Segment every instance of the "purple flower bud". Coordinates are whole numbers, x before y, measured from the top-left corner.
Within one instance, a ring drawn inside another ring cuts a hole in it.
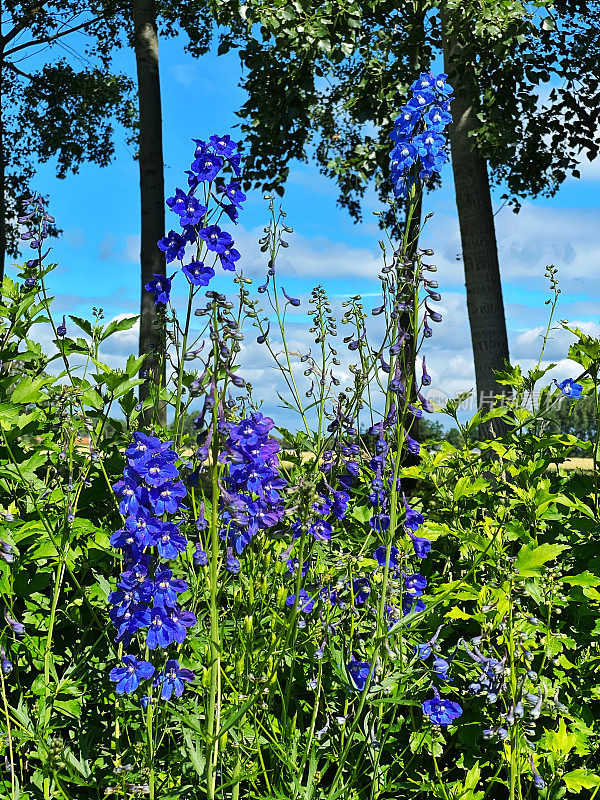
[[[422,385],[427,386],[431,385],[431,378],[426,369],[426,361],[425,356],[423,356],[422,363]]]
[[[532,772],[534,785],[539,789],[544,789],[546,785],[544,779],[540,776],[535,767],[532,756],[530,754],[530,764]]]
[[[208,558],[207,553],[203,550],[200,542],[196,542],[195,547],[195,551],[193,555],[193,561],[196,566],[206,566],[208,563]]]
[[[261,344],[265,343],[269,334],[270,328],[270,322],[267,324],[267,328],[265,332],[257,337],[257,343]]]
[[[5,609],[4,612],[5,621],[13,631],[16,634],[21,635],[25,633],[25,628],[23,624],[13,619],[9,614],[7,609]]]
[[[290,297],[282,287],[282,292],[286,299],[291,305],[295,307],[299,307],[301,303],[300,299]]]
[[[63,314],[62,323],[62,324],[57,327],[56,332],[58,337],[63,339],[66,335],[67,331],[65,319],[65,317]]]
[[[241,564],[239,560],[234,557],[232,548],[228,546],[227,551],[226,567],[227,571],[233,574],[238,574],[241,568]]]
[[[5,563],[10,563],[14,562],[14,551],[12,545],[0,539],[0,558],[4,559]]]
[[[8,676],[13,669],[13,665],[8,659],[5,652],[4,648],[0,643],[0,668],[4,676]]]
[[[432,321],[438,323],[442,321],[442,316],[440,313],[430,309],[428,305],[427,306],[427,301],[425,301],[425,307],[428,314]]]

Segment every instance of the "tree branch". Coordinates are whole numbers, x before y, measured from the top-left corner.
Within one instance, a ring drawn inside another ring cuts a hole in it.
[[[78,30],[83,29],[102,19],[107,15],[101,14],[73,27],[55,34],[37,40],[33,40],[23,43],[8,50],[4,55],[7,56],[26,48],[43,44],[49,44],[61,37],[65,36]]]
[[[30,9],[24,16],[12,29],[6,36],[0,38],[0,44],[3,50],[5,45],[16,37],[22,30],[28,26],[37,13],[39,13],[42,9],[47,0],[40,0],[39,4]]]
[[[12,70],[19,75],[30,80],[34,79],[31,74],[27,73],[16,67],[16,65],[11,62],[5,61],[3,65]]]

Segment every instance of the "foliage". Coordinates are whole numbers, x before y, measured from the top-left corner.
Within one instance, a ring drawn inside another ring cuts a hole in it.
[[[408,230],[398,243],[382,246],[381,301],[368,318],[360,296],[345,300],[340,321],[322,285],[314,288],[307,308],[315,352],[296,354],[286,340],[287,313],[303,303],[283,290],[276,263],[294,231],[269,197],[270,219],[261,240],[268,276],[253,294],[251,280],[237,271],[233,299],[206,287],[218,267],[234,273],[238,253],[220,221],[235,217],[245,198],[224,170],[238,168],[234,142],[219,135],[198,143],[187,191],[168,199],[182,232],[172,231],[159,243],[174,266],[173,281],[188,281],[189,298],[182,321],[170,300],[170,278],[150,282],[169,346],[167,385],[149,385],[148,409],[170,405],[173,424],[142,432],[135,390],[144,380],[144,357],[130,356],[120,371],[104,364],[103,349],[109,337],[134,325],[135,317],[105,322],[99,308],[92,318],[53,319],[43,244],[49,220],[42,199],[31,197],[26,239],[37,243],[38,256],[4,281],[0,311],[3,362],[0,377],[0,507],[4,522],[0,552],[0,588],[5,608],[0,643],[1,719],[6,765],[0,775],[2,798],[82,800],[104,797],[328,799],[442,798],[449,800],[594,797],[600,782],[594,763],[600,736],[597,678],[600,593],[598,443],[550,429],[552,406],[560,396],[599,398],[600,342],[573,327],[569,359],[579,366],[575,379],[537,389],[548,370],[541,363],[526,373],[514,365],[498,378],[512,390],[504,405],[461,423],[459,396],[444,407],[462,439],[422,448],[412,437],[412,419],[431,412],[426,364],[415,371],[416,352],[442,320],[434,306],[440,297],[424,252],[408,259]],[[299,430],[287,430],[263,414],[244,379],[240,353],[251,333],[282,371],[281,405],[298,413]],[[504,419],[507,435],[470,446],[483,421]],[[563,470],[563,463],[579,446],[594,460],[591,474]],[[45,353],[31,332],[36,325],[51,326],[54,349]],[[416,185],[404,174],[409,206],[418,202]],[[341,386],[342,358],[349,360],[350,382]]]
[[[249,144],[246,174],[264,189],[282,191],[291,158],[315,158],[322,171],[339,186],[339,204],[358,220],[365,189],[372,179],[384,204],[390,190],[388,160],[390,132],[398,97],[441,51],[440,3],[337,0],[322,4],[255,0],[242,5],[224,0],[217,7],[217,20],[229,29],[221,34],[220,52],[236,47],[247,71],[242,84],[249,96],[241,110],[242,129]],[[477,84],[476,102],[481,123],[476,133],[480,153],[490,162],[492,180],[508,188],[507,197],[517,210],[524,195],[553,194],[568,174],[579,175],[578,162],[583,151],[591,161],[598,155],[598,137],[595,122],[600,101],[597,79],[600,55],[596,30],[598,2],[487,2],[445,2],[444,8],[464,45],[460,54],[463,65],[473,69]],[[392,214],[382,219],[389,228]]]

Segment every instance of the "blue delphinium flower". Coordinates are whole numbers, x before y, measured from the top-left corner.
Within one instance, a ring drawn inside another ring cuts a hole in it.
[[[241,258],[241,255],[237,249],[233,248],[233,240],[230,245],[226,246],[224,250],[218,254],[223,269],[230,271],[235,271],[235,262]]]
[[[427,585],[427,579],[418,573],[415,573],[410,575],[404,575],[404,590],[406,593],[415,597],[421,597]]]
[[[411,538],[415,554],[419,558],[423,559],[427,557],[427,556],[431,550],[431,543],[428,539],[411,534]]]
[[[194,680],[195,676],[191,670],[184,668],[180,668],[178,660],[173,659],[166,662],[164,674],[159,677],[159,682],[161,686],[161,698],[164,700],[169,700],[173,694],[177,697],[181,696],[184,690],[184,681],[189,682]]]
[[[196,173],[199,181],[208,182],[214,180],[222,168],[224,163],[222,159],[204,149],[192,163],[191,168],[192,172]]]
[[[154,488],[150,492],[150,501],[155,513],[160,516],[166,513],[173,514],[177,512],[181,505],[181,501],[187,494],[187,490],[183,483],[179,482],[170,482]]]
[[[396,143],[390,155],[392,179],[396,197],[406,197],[411,183],[409,175],[413,165],[419,164],[419,177],[427,179],[439,173],[446,160],[444,128],[452,120],[449,111],[452,89],[446,82],[447,76],[442,73],[436,76],[423,72],[410,88],[412,96],[395,121],[394,128],[389,137]]]
[[[385,546],[379,546],[373,554],[373,557],[381,567],[384,567],[386,563],[387,549]],[[398,566],[399,549],[394,546],[390,547],[390,555],[388,564],[389,568],[394,569]]]
[[[176,559],[180,553],[185,551],[187,547],[187,539],[181,533],[176,525],[170,522],[163,522],[160,528],[152,538],[151,543],[156,547],[161,558],[168,560]]]
[[[160,250],[162,250],[165,254],[166,262],[169,263],[175,260],[182,260],[185,254],[185,250],[186,238],[175,231],[171,230],[168,235],[159,240],[157,244]]]
[[[207,286],[212,278],[215,276],[215,271],[210,267],[204,265],[204,263],[196,261],[193,261],[189,264],[184,266],[182,270],[193,286]]]
[[[154,295],[154,299],[155,305],[168,303],[170,298],[171,284],[171,279],[165,276],[158,274],[154,274],[153,280],[145,284],[145,289]]]
[[[222,535],[227,538],[228,543],[239,555],[259,531],[271,528],[283,519],[284,511],[280,492],[287,484],[279,475],[279,462],[277,454],[280,448],[279,442],[269,435],[274,426],[273,420],[256,411],[238,423],[228,423],[228,435],[223,460],[228,464],[227,489],[221,493],[221,510],[223,520],[228,524]]]
[[[196,622],[196,616],[191,612],[187,610],[179,608],[179,605],[166,610],[174,626],[174,640],[179,643],[183,643],[187,634],[187,628],[192,627]]]
[[[362,605],[366,603],[371,593],[371,585],[369,579],[365,577],[359,577],[361,578],[354,579],[352,583],[352,592],[355,605]]]
[[[306,590],[302,588],[299,591],[298,596],[297,609],[303,613],[310,614],[314,608],[315,600],[308,594]],[[286,597],[286,604],[289,608],[293,607],[296,601],[296,595],[294,594]]]
[[[219,136],[215,134],[210,137],[209,140],[210,144],[214,147],[216,153],[223,157],[229,158],[234,154],[238,147],[237,143],[233,141],[229,135]]]
[[[152,457],[136,465],[136,469],[147,485],[155,488],[177,477],[180,472],[170,459],[159,453],[155,453]]]
[[[198,199],[191,195],[176,202],[173,207],[173,211],[179,214],[180,218],[180,222],[182,226],[191,225],[195,226],[202,222],[208,211],[207,207],[201,204]]]
[[[434,697],[427,700],[422,704],[423,712],[429,720],[435,725],[444,726],[450,725],[453,721],[462,715],[462,709],[459,704],[453,701],[440,697],[439,692],[434,688]]]
[[[176,626],[167,613],[161,606],[155,606],[151,613],[151,617],[146,640],[147,645],[151,650],[159,647],[166,649],[175,639]]]
[[[218,254],[223,252],[229,247],[233,245],[233,240],[230,234],[224,231],[217,225],[209,225],[198,232],[199,237],[204,241],[208,249]]]
[[[116,640],[128,645],[138,631],[146,629],[146,643],[149,649],[167,649],[173,642],[181,643],[185,640],[187,629],[196,623],[195,615],[178,606],[178,596],[189,590],[186,582],[174,576],[173,570],[165,561],[175,561],[187,548],[188,542],[175,523],[165,518],[166,514],[178,513],[182,508],[181,502],[187,491],[179,479],[178,454],[171,447],[172,441],[161,442],[159,438],[136,432],[125,452],[128,462],[123,471],[123,478],[112,487],[120,499],[120,509],[126,517],[123,527],[112,535],[111,543],[123,551],[126,567],[117,584],[117,590],[109,595],[110,610],[109,615],[117,629]],[[125,655],[127,670],[113,671],[116,679],[128,682],[121,684],[137,688],[139,682],[132,678],[131,667],[135,667],[135,657]]]
[[[221,190],[223,193],[230,201],[233,205],[241,209],[242,207],[241,203],[246,200],[246,195],[240,190],[240,183],[236,181],[232,181],[229,185],[223,186]]]
[[[405,499],[404,501],[406,512],[404,522],[404,526],[406,530],[414,533],[424,522],[424,518],[422,514],[409,506]]]
[[[568,378],[559,383],[555,381],[555,383],[565,397],[575,400],[581,397],[583,388],[581,384],[576,383],[573,378]]]
[[[110,673],[110,680],[116,682],[116,686],[115,690],[117,694],[131,693],[139,687],[141,680],[147,680],[152,678],[155,671],[153,666],[149,662],[137,659],[131,655],[124,655],[122,659],[124,666],[113,668]]]
[[[347,669],[354,687],[360,692],[364,690],[371,666],[369,662],[357,660],[352,653],[350,660],[347,665]]]
[[[177,605],[177,595],[188,590],[188,585],[184,580],[173,578],[173,574],[171,570],[164,567],[159,567],[155,573],[154,596],[154,603],[165,608],[175,608]]]

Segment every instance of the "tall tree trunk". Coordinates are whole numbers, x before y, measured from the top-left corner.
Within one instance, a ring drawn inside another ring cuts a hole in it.
[[[457,208],[458,212],[466,286],[467,305],[474,359],[478,407],[489,408],[494,405],[494,394],[506,394],[506,388],[496,382],[493,371],[503,369],[509,355],[507,334],[494,222],[486,160],[478,153],[475,139],[469,135],[477,126],[476,110],[477,88],[474,72],[457,60],[461,48],[458,36],[452,29],[447,14],[442,12],[444,67],[456,92],[452,107],[453,120],[449,131]],[[482,432],[487,435],[500,434],[501,427],[496,420],[493,427]]]
[[[141,204],[141,289],[139,353],[152,353],[146,362],[150,378],[157,385],[160,379],[165,386],[165,373],[164,362],[161,376],[160,362],[165,346],[164,336],[160,330],[159,319],[152,295],[144,288],[154,274],[166,275],[165,255],[157,248],[157,241],[164,236],[165,225],[161,103],[159,69],[158,42],[155,0],[133,0],[134,41],[137,69],[139,106],[139,156]],[[159,403],[159,422],[166,424],[166,409],[163,403]],[[149,396],[149,383],[140,386],[140,402]],[[152,420],[152,408],[144,416],[144,425],[149,426]]]

